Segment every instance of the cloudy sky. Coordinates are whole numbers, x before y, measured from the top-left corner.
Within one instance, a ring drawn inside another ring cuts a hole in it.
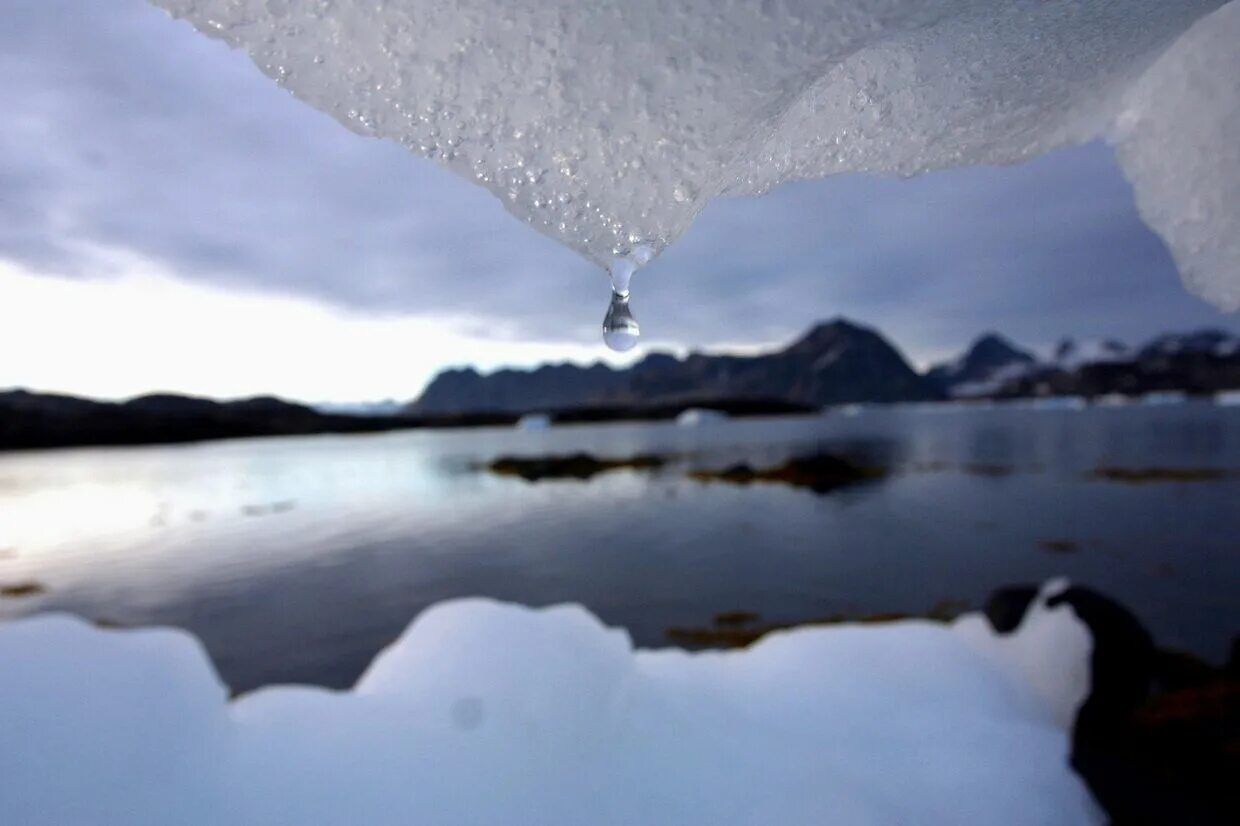
[[[278,89],[242,56],[137,0],[6,0],[0,40],[0,384],[111,397],[163,390],[230,396],[269,392],[308,400],[410,398],[443,366],[470,363],[481,367],[609,357],[598,339],[608,288],[603,272],[509,216],[489,193],[392,144],[357,136]],[[982,330],[996,329],[1029,346],[1047,345],[1062,336],[1112,336],[1135,342],[1161,331],[1211,325],[1240,331],[1240,322],[1185,294],[1162,243],[1139,222],[1129,189],[1105,145],[1066,149],[1022,166],[949,171],[907,180],[847,176],[786,186],[763,198],[715,201],[681,240],[635,278],[633,306],[651,348],[691,349],[753,348],[783,344],[816,320],[842,314],[883,329],[919,366],[954,353]]]

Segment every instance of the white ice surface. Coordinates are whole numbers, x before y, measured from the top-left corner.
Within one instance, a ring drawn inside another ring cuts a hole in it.
[[[1043,824],[1098,823],[1092,799],[1067,764],[1068,737],[1061,725],[1081,689],[1073,682],[1089,653],[1082,626],[1069,609],[1037,610],[1015,637],[995,638],[978,617],[947,626],[922,622],[802,629],[773,634],[742,653],[633,652],[627,637],[574,605],[537,610],[476,599],[441,604],[426,611],[372,665],[351,692],[275,686],[231,702],[195,639],[173,630],[103,630],[66,616],[41,616],[0,624],[0,809],[5,823],[40,824],[524,824],[763,824]]]
[[[707,200],[720,194],[759,193],[783,181],[857,170],[905,175],[939,167],[1018,162],[1060,145],[1106,135],[1135,188],[1141,213],[1168,243],[1190,289],[1223,307],[1240,308],[1240,144],[1234,139],[1240,126],[1240,2],[1209,0],[606,0],[179,0],[153,0],[201,30],[246,50],[266,74],[359,133],[391,138],[491,189],[517,217],[603,265],[643,243],[656,253],[682,233]]]

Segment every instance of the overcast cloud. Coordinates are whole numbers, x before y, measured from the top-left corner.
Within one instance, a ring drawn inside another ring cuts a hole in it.
[[[0,43],[0,258],[33,271],[97,280],[116,268],[109,250],[138,254],[195,283],[304,296],[377,317],[416,315],[460,319],[480,337],[540,342],[593,343],[606,302],[606,280],[596,268],[509,216],[491,195],[392,144],[356,136],[273,85],[244,58],[137,0],[8,0]],[[921,362],[956,349],[981,330],[996,328],[1027,344],[1044,344],[1064,335],[1109,335],[1135,341],[1163,330],[1209,325],[1240,329],[1240,322],[1185,294],[1162,243],[1140,223],[1127,186],[1104,146],[1092,145],[1058,152],[1020,167],[950,171],[904,181],[851,176],[787,186],[766,197],[713,203],[683,239],[635,279],[634,309],[652,340],[689,348],[784,342],[816,319],[842,314],[877,325]]]

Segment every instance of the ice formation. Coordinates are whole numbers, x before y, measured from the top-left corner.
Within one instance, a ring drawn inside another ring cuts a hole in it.
[[[173,630],[105,630],[59,614],[0,624],[0,805],[6,822],[25,824],[389,824],[788,824],[1075,824],[1100,822],[1089,792],[1068,767],[1066,722],[1087,689],[1088,632],[1069,607],[1037,605],[1014,635],[999,637],[976,615],[949,626],[921,622],[801,629],[772,635],[742,652],[632,651],[628,638],[574,605],[535,610],[480,599],[441,604],[426,611],[372,665],[351,692],[292,686],[266,688],[230,703],[198,642]]]
[[[683,232],[708,199],[722,194],[759,193],[783,181],[855,170],[906,175],[940,167],[1017,162],[1060,145],[1105,136],[1113,143],[1146,220],[1166,240],[1190,289],[1224,308],[1240,308],[1240,83],[1240,3],[1221,0],[649,0],[589,3],[563,0],[153,0],[202,30],[246,50],[268,76],[361,134],[391,138],[491,189],[516,216],[604,266],[642,246],[654,255]]]

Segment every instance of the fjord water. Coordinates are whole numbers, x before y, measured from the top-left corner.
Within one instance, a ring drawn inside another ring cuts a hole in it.
[[[994,587],[1062,574],[1112,593],[1134,609],[1161,642],[1219,660],[1240,624],[1240,474],[1240,409],[1193,403],[1173,406],[1050,410],[942,407],[866,408],[857,414],[733,421],[690,428],[661,423],[556,427],[548,430],[487,429],[251,440],[190,445],[16,453],[0,456],[0,586],[37,581],[43,593],[0,599],[0,619],[45,610],[69,610],[98,621],[128,625],[168,624],[188,628],[203,640],[226,681],[237,691],[282,681],[344,686],[426,605],[455,596],[484,595],[533,605],[579,601],[646,647],[670,645],[669,626],[708,626],[715,613],[747,609],[774,623],[846,613],[926,610],[945,598],[977,606]],[[777,485],[738,486],[690,480],[687,470],[745,461],[759,465],[820,450],[838,451],[894,470],[888,477],[826,495]],[[613,458],[660,451],[677,457],[657,472],[618,470],[591,479],[533,483],[480,471],[477,466],[503,454],[561,454],[580,450]],[[1099,467],[1227,470],[1230,475],[1186,481],[1119,482],[1090,475]]]

